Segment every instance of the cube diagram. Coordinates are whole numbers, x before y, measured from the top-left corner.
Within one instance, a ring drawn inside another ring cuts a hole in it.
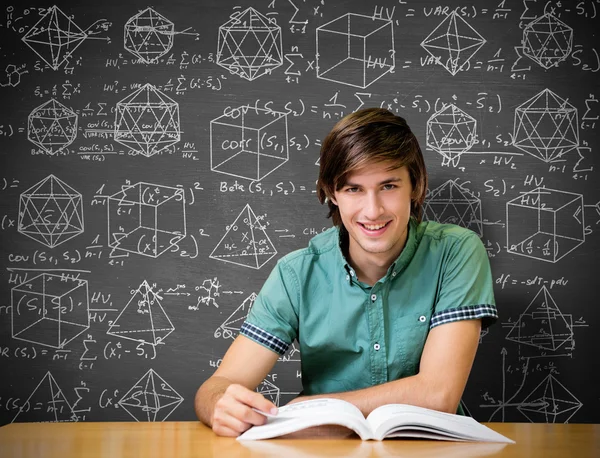
[[[289,160],[287,115],[286,113],[246,106],[242,106],[227,113],[211,121],[210,126],[210,136],[211,170],[249,180],[261,180]]]
[[[140,182],[127,187],[109,197],[108,202],[108,243],[112,248],[156,258],[175,245],[186,236],[185,201],[183,188],[175,188]]]
[[[512,253],[550,262],[556,262],[575,249],[585,241],[584,228],[584,211],[583,196],[579,194],[543,188],[539,187],[507,202],[506,208],[507,214],[506,222],[507,226],[507,250]]]
[[[361,88],[365,88],[395,68],[393,27],[392,20],[383,19],[351,13],[347,14],[317,28],[316,32],[316,67],[317,77],[323,79]]]
[[[87,281],[68,276],[43,273],[12,288],[12,305],[11,309],[12,319],[12,338],[55,348],[62,348],[89,328],[89,317],[88,286]]]

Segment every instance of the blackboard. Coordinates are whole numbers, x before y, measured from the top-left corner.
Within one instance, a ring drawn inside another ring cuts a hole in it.
[[[600,43],[597,38],[599,5],[596,1],[409,1],[255,0],[250,2],[173,0],[78,2],[4,2],[0,10],[0,263],[0,424],[29,421],[154,421],[194,419],[193,400],[197,388],[215,370],[276,261],[331,225],[315,194],[320,142],[339,118],[362,107],[382,106],[406,118],[421,143],[430,176],[424,218],[463,225],[477,232],[489,252],[500,319],[483,335],[463,400],[468,412],[480,421],[556,422],[599,422],[598,377],[589,367],[597,360],[599,316],[597,285],[600,251],[600,189],[598,185]],[[294,345],[257,389],[281,406],[301,391],[300,352]]]

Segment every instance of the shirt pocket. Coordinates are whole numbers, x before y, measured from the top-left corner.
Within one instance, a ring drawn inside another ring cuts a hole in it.
[[[419,312],[417,313],[410,313],[400,316],[395,319],[393,337],[390,348],[397,349],[398,358],[394,358],[392,362],[393,370],[389,373],[395,375],[391,380],[414,375],[418,373],[420,361],[426,339],[429,332],[429,328],[431,315],[429,312]]]

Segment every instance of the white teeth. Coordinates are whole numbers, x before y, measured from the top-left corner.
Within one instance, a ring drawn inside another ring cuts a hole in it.
[[[376,225],[371,225],[363,224],[363,226],[369,230],[378,230],[382,228],[387,224],[385,222],[384,224]]]

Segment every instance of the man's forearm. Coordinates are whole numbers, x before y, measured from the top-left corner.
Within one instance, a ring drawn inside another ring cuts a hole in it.
[[[199,420],[208,426],[212,427],[212,417],[215,405],[218,400],[225,392],[228,387],[232,382],[224,377],[212,376],[204,382],[196,393],[194,406],[196,414]]]

